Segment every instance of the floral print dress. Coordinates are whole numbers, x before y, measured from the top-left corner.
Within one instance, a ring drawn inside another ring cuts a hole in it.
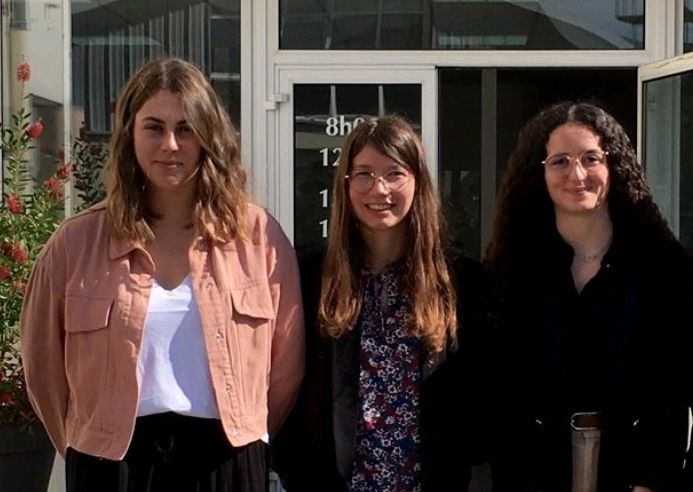
[[[420,340],[408,334],[407,327],[411,305],[409,297],[402,294],[403,290],[402,276],[404,264],[399,262],[374,275],[365,269],[361,270],[362,307],[358,322],[361,336],[359,387],[358,421],[354,470],[349,488],[353,492],[413,492],[421,490],[420,429],[420,399],[422,344]]]

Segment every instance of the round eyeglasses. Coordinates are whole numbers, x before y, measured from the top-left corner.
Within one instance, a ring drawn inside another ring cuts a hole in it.
[[[403,187],[413,178],[412,174],[403,169],[393,169],[381,175],[378,175],[370,171],[357,171],[351,174],[345,176],[353,190],[359,193],[367,193],[374,187],[377,180],[381,179],[385,187],[389,191],[397,191]]]
[[[606,157],[609,153],[604,151],[588,150],[577,156],[573,156],[565,153],[561,154],[554,154],[549,156],[542,162],[548,171],[557,174],[567,174],[571,169],[571,162],[575,160],[579,163],[582,168],[587,172],[591,172],[595,170],[606,163]]]

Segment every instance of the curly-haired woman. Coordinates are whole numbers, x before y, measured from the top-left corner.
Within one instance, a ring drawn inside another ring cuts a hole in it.
[[[620,124],[607,112],[594,104],[565,102],[547,108],[532,119],[520,133],[498,199],[495,227],[485,261],[498,280],[500,292],[497,391],[500,396],[494,464],[494,489],[505,491],[628,491],[669,491],[678,488],[686,444],[687,414],[683,396],[682,333],[688,327],[679,319],[693,297],[687,284],[692,262],[672,233],[655,204],[629,139]]]

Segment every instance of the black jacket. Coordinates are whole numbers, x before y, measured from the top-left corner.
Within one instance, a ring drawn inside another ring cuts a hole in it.
[[[354,459],[357,427],[360,335],[356,328],[336,341],[319,336],[315,322],[320,289],[321,258],[312,258],[301,263],[303,293],[307,323],[307,375],[300,397],[289,419],[272,444],[274,467],[279,473],[288,492],[346,490]],[[458,299],[458,348],[427,358],[423,368],[421,431],[422,474],[423,492],[430,492],[466,489],[472,463],[481,461],[484,455],[483,420],[487,414],[482,405],[488,400],[484,393],[488,387],[484,382],[487,372],[479,350],[485,333],[487,278],[480,264],[468,259],[458,258],[451,261]]]
[[[658,492],[679,490],[687,430],[687,413],[683,393],[687,385],[681,363],[685,358],[681,335],[689,329],[684,310],[693,298],[682,273],[687,267],[680,249],[674,245],[650,249],[647,258],[633,253],[629,242],[617,237],[602,263],[595,306],[583,303],[581,309],[595,309],[591,316],[596,326],[581,326],[569,318],[582,315],[570,306],[560,287],[570,273],[572,250],[557,237],[555,244],[547,244],[542,262],[528,260],[526,270],[502,279],[500,321],[494,342],[495,354],[493,385],[496,390],[497,422],[492,463],[494,491],[522,491],[563,492],[571,489],[571,442],[570,415],[574,411],[567,357],[574,357],[570,339],[590,330],[602,337],[602,373],[598,391],[603,420],[598,476],[600,492],[627,492],[632,485],[645,485]],[[573,327],[573,335],[568,335],[566,325]]]

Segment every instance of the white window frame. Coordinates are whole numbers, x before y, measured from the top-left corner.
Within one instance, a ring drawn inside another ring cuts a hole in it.
[[[655,80],[678,75],[687,72],[693,71],[693,52],[642,66],[638,67],[638,110],[637,150],[639,161],[644,161],[643,149],[646,130],[644,126],[648,102],[645,98],[644,84]],[[668,193],[662,192],[662,176],[661,170],[648,167],[645,161],[646,172],[656,198],[664,214],[677,236],[679,232],[679,200],[680,170],[678,166],[673,166],[664,177]],[[672,94],[672,100],[663,102],[672,108],[672,119],[658,122],[657,126],[664,138],[670,139],[662,145],[669,148],[672,155],[678,154],[680,120],[678,112],[673,110],[680,102],[677,94]],[[655,179],[654,171],[659,171],[659,177]]]
[[[378,65],[417,65],[433,63],[441,67],[552,67],[607,66],[611,67],[636,66],[674,55],[674,46],[676,42],[676,33],[674,29],[667,29],[667,25],[674,25],[676,12],[683,9],[683,0],[645,0],[645,45],[643,50],[494,50],[417,50],[398,51],[392,50],[280,50],[278,27],[269,29],[270,26],[279,26],[279,8],[280,0],[265,0],[268,30],[266,34],[268,49],[268,55],[273,56],[276,64],[305,64],[307,59],[316,64],[349,64],[357,61],[361,64]]]
[[[377,51],[370,50],[346,51],[279,50],[279,0],[241,0],[242,38],[241,70],[242,96],[241,110],[242,118],[242,145],[243,157],[250,174],[250,185],[256,202],[274,207],[274,189],[277,185],[266,169],[278,166],[276,160],[278,144],[276,112],[271,110],[273,94],[278,90],[280,68],[316,66],[327,70],[333,66],[386,68],[400,70],[419,66],[460,67],[635,67],[674,55],[677,36],[675,25],[676,13],[682,9],[682,0],[645,0],[645,48],[641,50],[587,51]]]
[[[279,169],[279,111],[273,111],[274,96],[279,90],[279,73],[290,68],[313,67],[329,70],[335,66],[347,67],[351,70],[366,68],[401,70],[420,66],[494,68],[524,67],[531,68],[566,67],[626,67],[635,68],[682,53],[683,22],[683,0],[645,0],[645,30],[644,49],[639,50],[485,51],[392,51],[362,50],[355,51],[279,50],[279,0],[241,0],[241,111],[242,125],[241,146],[243,159],[249,172],[249,185],[255,201],[274,210],[278,207],[277,190],[284,185],[274,181],[281,176],[272,170]]]

